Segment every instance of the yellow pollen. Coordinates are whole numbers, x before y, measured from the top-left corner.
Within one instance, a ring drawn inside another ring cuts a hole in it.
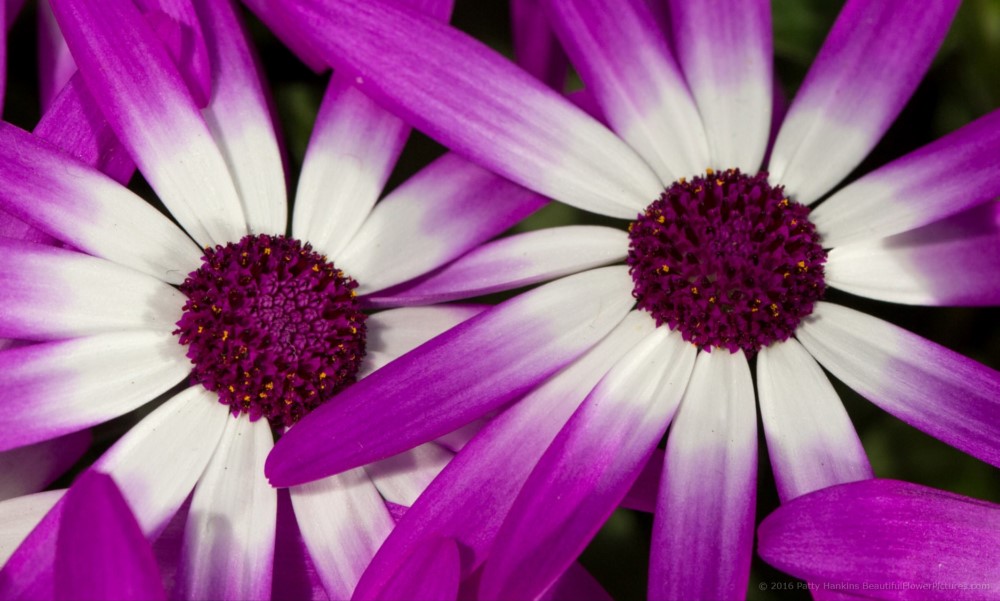
[[[228,388],[229,392],[233,393],[235,392],[235,388],[233,385],[229,385]]]
[[[229,336],[229,331],[224,329],[222,339],[223,341],[227,340]]]
[[[327,376],[326,372],[320,372],[319,377],[321,380],[326,378]]]
[[[659,215],[661,216],[657,217],[657,222],[661,224],[665,223],[665,218],[663,215]]]
[[[697,287],[691,287],[690,289],[693,295],[697,295],[699,294],[698,289]]]
[[[712,296],[707,300],[711,303],[715,303],[716,301],[716,297],[714,296]]]
[[[660,271],[663,273],[669,273],[670,269],[669,265],[665,264],[660,267]]]
[[[789,205],[789,201],[787,198],[783,198],[780,202],[779,205],[783,207],[787,206]]]
[[[311,270],[318,273],[320,270],[319,266],[318,264],[314,264]]]
[[[711,168],[707,168],[706,170],[706,174],[710,176],[714,175],[715,171]]]
[[[266,247],[263,252],[265,256],[270,256],[271,252],[271,248],[270,247]]]

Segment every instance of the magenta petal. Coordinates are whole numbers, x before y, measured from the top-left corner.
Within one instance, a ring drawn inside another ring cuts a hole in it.
[[[540,4],[540,0],[511,0],[511,9],[512,31],[514,47],[514,55],[517,63],[530,73],[557,90],[562,89],[568,74],[569,62],[552,30]]]
[[[770,163],[771,180],[781,184],[801,203],[810,203],[822,196],[854,169],[875,145],[902,109],[924,75],[945,36],[960,0],[849,0],[843,8],[789,109],[775,142]]]
[[[166,599],[151,546],[144,536],[127,503],[109,476],[88,470],[79,478],[66,494],[63,514],[59,529],[55,560],[56,570],[56,598],[69,600],[128,599]]]
[[[499,533],[491,557],[483,572],[480,593],[486,599],[534,598],[548,588],[569,567],[621,501],[664,433],[685,389],[695,362],[696,348],[665,328],[657,328],[618,362],[594,389],[542,457],[522,489]]]
[[[657,448],[652,454],[621,503],[621,507],[652,514],[655,510],[660,482],[663,471],[664,455],[664,450]]]
[[[26,538],[0,570],[0,599],[10,600],[17,599],[29,600],[54,598],[55,584],[55,572],[54,559],[56,555],[58,527],[66,504],[63,496],[52,508]]]
[[[636,154],[623,141],[553,91],[493,51],[465,35],[415,11],[381,0],[292,0],[282,4],[299,22],[300,32],[321,47],[325,57],[357,76],[358,87],[380,104],[460,154],[509,179],[542,194],[587,210],[623,218],[631,218],[662,191],[662,184]]]
[[[266,472],[273,485],[288,486],[305,482],[384,458],[443,435],[516,398],[584,352],[622,319],[634,301],[628,293],[632,284],[624,267],[608,267],[570,276],[531,291],[484,312],[420,346],[342,392],[335,403],[326,403],[304,418],[279,441],[267,461]]]
[[[542,601],[613,601],[611,597],[591,574],[578,563],[573,563],[567,571],[562,574],[559,578],[538,600]]]
[[[831,487],[800,497],[781,507],[762,522],[758,531],[759,553],[764,560],[792,575],[823,586],[838,585],[847,591],[887,599],[997,599],[1000,593],[1000,506],[915,484],[889,480],[869,480]]]
[[[457,599],[460,577],[460,556],[457,542],[450,538],[442,538],[424,543],[418,546],[410,557],[390,580],[382,592],[381,599],[407,601],[423,600],[444,601]]]
[[[356,599],[376,599],[388,579],[423,540],[444,536],[455,538],[469,556],[463,567],[466,577],[487,559],[498,531],[517,494],[539,458],[582,401],[612,365],[654,327],[647,315],[633,312],[586,354],[537,388],[486,425],[449,464],[406,513],[378,551],[358,585]]]
[[[38,40],[39,82],[40,102],[43,112],[47,111],[54,99],[69,81],[76,71],[76,67],[68,48],[51,11],[48,0],[41,0],[37,3],[38,19]]]

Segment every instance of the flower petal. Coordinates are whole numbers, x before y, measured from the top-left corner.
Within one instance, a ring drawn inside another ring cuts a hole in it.
[[[708,142],[698,109],[652,13],[644,0],[620,0],[612,4],[599,0],[546,0],[552,25],[586,86],[594,95],[612,128],[645,159],[664,183],[701,173],[711,165]],[[643,207],[656,197],[648,196]]]
[[[671,0],[669,4],[673,37],[677,58],[698,108],[709,143],[712,166],[721,169],[736,167],[747,173],[758,172],[769,140],[772,106],[773,57],[770,4],[767,0],[713,0],[696,4],[680,0]]]
[[[274,573],[272,583],[272,601],[330,601],[321,581],[315,564],[306,547],[292,504],[288,489],[278,489],[278,502],[274,562]]]
[[[447,330],[467,320],[483,311],[487,306],[475,305],[443,305],[437,306],[410,307],[380,311],[369,316],[367,324],[366,354],[358,374],[359,379],[364,377]]]
[[[86,252],[136,269],[172,283],[180,283],[188,273],[200,263],[198,249],[185,234],[149,204],[101,173],[63,154],[42,140],[7,124],[0,123],[0,171],[4,178],[4,186],[0,190],[0,207],[30,224]]]
[[[932,0],[916,3],[905,0],[849,0],[842,10],[791,106],[780,130],[771,155],[770,168],[772,181],[782,184],[798,202],[811,203],[826,193],[858,165],[883,135],[918,85],[945,36],[960,0]]]
[[[742,353],[733,354],[718,349],[699,354],[692,377],[669,434],[659,501],[655,512],[648,597],[660,599],[720,599],[741,598],[746,594],[752,550],[756,488],[757,442],[753,385],[748,364]]]
[[[385,305],[390,306],[435,303],[477,296],[520,287],[564,276],[580,271],[624,260],[627,254],[628,244],[627,234],[619,229],[600,226],[564,226],[537,230],[503,238],[476,248],[440,269],[424,277],[366,297],[366,301],[377,306]]]
[[[171,332],[180,316],[185,296],[160,280],[106,260],[52,246],[26,243],[0,239],[0,305],[0,336],[26,340],[46,340],[77,337],[114,331],[145,330]]]
[[[991,158],[1000,154],[1000,109],[950,134],[870,173],[835,193],[812,212],[810,218],[816,225],[825,246],[830,247],[882,238],[928,224],[997,197],[1000,193],[1000,164]]]
[[[1000,506],[910,483],[887,480],[871,480],[835,486],[807,495],[781,507],[762,522],[758,531],[760,556],[776,567],[797,577],[839,586],[846,591],[892,599],[975,599],[996,598],[1000,583],[1000,549],[996,535],[1000,528]]]
[[[653,324],[647,315],[633,311],[615,329],[580,358],[527,395],[484,427],[448,465],[407,512],[379,550],[358,586],[356,599],[376,599],[390,577],[413,552],[421,541],[443,536],[456,538],[470,556],[463,567],[468,573],[475,569],[488,557],[496,535],[519,490],[542,454],[579,405],[616,361],[652,330]]]
[[[358,87],[380,104],[455,151],[497,173],[542,194],[583,209],[629,219],[662,192],[662,184],[626,144],[559,95],[482,44],[419,13],[381,0],[296,0],[283,5],[298,22],[301,33],[315,43],[330,62],[362,77]]]
[[[243,0],[242,3],[250,9],[297,57],[311,69],[318,73],[329,68],[322,55],[315,45],[307,37],[300,35],[299,24],[286,11],[282,10],[281,5],[270,0]]]
[[[0,351],[0,388],[8,392],[3,401],[6,429],[0,448],[4,450],[63,435],[117,417],[151,400],[177,383],[189,372],[190,366],[183,349],[172,335],[145,331],[132,331],[44,343]]]
[[[80,459],[89,446],[92,438],[89,431],[84,430],[61,437],[17,448],[0,453],[0,473],[4,474],[0,482],[0,501],[40,491],[55,480]]]
[[[545,204],[545,199],[453,154],[448,154],[433,163],[395,190],[377,205],[358,232],[335,258],[338,264],[359,282],[358,294],[365,294],[392,286],[424,274],[460,256],[477,245],[503,232]]]
[[[0,599],[54,599],[55,581],[54,558],[56,553],[58,528],[64,506],[62,491],[56,491],[52,499],[39,497],[47,492],[27,497],[40,503],[55,502],[7,560],[0,572]]]
[[[246,233],[246,225],[239,199],[222,154],[213,139],[179,72],[145,20],[131,2],[118,1],[94,3],[83,0],[51,0],[53,11],[89,90],[118,136],[129,149],[144,175],[177,220],[202,246],[236,241]]]
[[[203,113],[207,125],[226,162],[242,204],[247,226],[252,233],[285,234],[287,221],[287,196],[284,170],[275,128],[269,110],[269,98],[257,66],[256,58],[230,0],[191,2],[198,13],[211,66],[211,99]]]
[[[801,324],[796,336],[813,356],[836,377],[881,408],[913,426],[955,447],[995,466],[1000,466],[1000,441],[995,434],[1000,426],[1000,373],[965,357],[882,320],[838,305],[823,302],[817,304],[813,314]]]
[[[612,598],[589,572],[578,563],[573,563],[567,571],[540,597],[540,601],[579,601],[585,599],[589,601],[612,601]]]
[[[382,591],[381,599],[404,601],[426,599],[438,601],[448,601],[458,598],[461,569],[459,550],[456,540],[447,537],[420,543],[417,548],[400,568]]]
[[[54,100],[34,129],[33,133],[79,160],[103,172],[123,185],[127,185],[135,170],[134,162],[109,125],[99,107],[90,95],[81,76],[74,75]]]
[[[392,528],[393,521],[378,491],[363,470],[359,468],[291,489],[291,498],[304,540],[328,595],[333,599],[350,599],[365,568]]]
[[[76,66],[52,13],[48,0],[40,0],[36,3],[38,16],[38,41],[39,81],[40,103],[43,113],[47,111],[56,97],[70,80],[76,71]]]
[[[383,458],[445,434],[518,397],[577,357],[618,324],[632,305],[631,282],[625,267],[608,267],[571,276],[530,291],[470,319],[388,365],[339,394],[338,403],[327,403],[311,413],[279,441],[267,464],[267,476],[278,486],[300,483]]]
[[[655,510],[660,482],[662,476],[665,452],[662,448],[655,449],[625,497],[621,501],[621,507],[652,514]]]
[[[56,578],[55,591],[57,599],[137,599],[167,599],[153,552],[123,496],[109,476],[91,471],[82,474],[65,495],[63,515],[59,527],[55,561]]]
[[[277,504],[277,492],[268,485],[263,475],[263,463],[273,444],[273,436],[267,420],[252,422],[243,415],[228,421],[219,444],[195,490],[186,529],[182,557],[182,589],[186,598],[195,599],[245,600],[270,598]]]
[[[663,436],[686,387],[695,362],[696,348],[682,340],[680,334],[661,327],[656,329],[630,350],[602,379],[546,451],[521,490],[501,529],[482,577],[480,593],[486,599],[534,598],[547,589],[567,570],[618,505]]]
[[[199,386],[194,386],[179,393],[159,407],[134,426],[94,464],[93,469],[111,475],[128,501],[139,523],[150,538],[159,536],[194,488],[220,441],[224,428],[230,420],[227,408],[219,403],[216,395]]]
[[[914,231],[883,239],[840,246],[829,251],[825,268],[825,278],[828,285],[865,297],[905,304],[940,306],[984,306],[1000,304],[1000,290],[996,278],[1000,270],[1000,233],[924,243],[913,238]]]
[[[294,237],[308,241],[321,252],[339,261],[341,252],[368,215],[377,200],[410,132],[410,128],[400,119],[387,112],[354,86],[354,78],[339,71],[331,78],[318,113],[302,165],[292,222],[292,233]]]
[[[424,444],[399,454],[365,466],[365,470],[377,488],[383,499],[394,504],[410,507],[431,482],[444,468],[455,454],[432,442]]]
[[[6,499],[0,502],[0,566],[4,565],[30,533],[42,520],[49,511],[65,494],[66,490],[52,490]]]
[[[562,90],[568,75],[568,59],[553,32],[539,0],[512,0],[510,4],[514,58],[519,66],[556,90]]]
[[[844,407],[828,379],[806,350],[793,338],[760,350],[757,359],[757,380],[761,415],[770,458],[780,498],[783,502],[815,490],[836,484],[873,477],[871,466],[856,432]]]

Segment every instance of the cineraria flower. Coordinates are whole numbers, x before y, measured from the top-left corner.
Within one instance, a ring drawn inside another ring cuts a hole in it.
[[[544,199],[454,155],[443,156],[374,205],[410,129],[364,96],[346,74],[332,77],[303,168],[290,228],[278,142],[252,53],[229,1],[143,3],[144,13],[127,0],[56,0],[51,6],[80,70],[49,112],[66,120],[34,135],[0,123],[0,208],[57,240],[60,246],[3,239],[1,337],[38,342],[0,351],[0,384],[6,392],[0,451],[53,439],[130,412],[184,382],[190,383],[141,420],[92,467],[115,478],[147,538],[157,538],[190,494],[175,597],[257,599],[271,595],[277,496],[263,477],[263,462],[277,433],[383,364],[480,310],[469,306],[412,307],[369,313],[364,305],[373,294],[438,267],[504,230],[545,203]],[[348,598],[361,571],[393,524],[392,510],[407,505],[451,457],[453,450],[433,442],[403,456],[290,491],[306,545],[330,598]],[[0,572],[0,596],[51,598],[55,533],[62,507],[56,495],[45,493],[30,515],[38,525]],[[178,225],[124,187],[133,165],[96,140],[113,130]],[[452,7],[447,1],[421,3],[431,14],[444,18]]]
[[[794,576],[808,580],[810,589],[878,599],[1000,599],[1000,505],[910,483],[888,480],[868,480],[829,487],[797,498],[765,518],[758,529],[758,552],[769,563]]]
[[[998,232],[976,237],[944,235],[955,223],[946,219],[1000,195],[1000,111],[847,185],[810,210],[860,163],[893,121],[928,67],[957,8],[958,1],[848,0],[782,123],[765,167],[773,95],[769,2],[670,2],[670,44],[643,0],[545,0],[550,21],[610,130],[488,48],[461,33],[384,0],[294,0],[281,6],[331,64],[359,73],[366,93],[445,145],[516,182],[584,210],[632,221],[628,234],[576,244],[613,244],[619,264],[568,277],[516,297],[415,350],[311,415],[275,446],[266,471],[275,485],[292,485],[350,468],[418,444],[532,391],[478,434],[414,505],[387,540],[359,585],[358,598],[377,596],[385,577],[424,536],[454,536],[465,548],[467,574],[482,567],[480,594],[488,598],[532,597],[576,556],[620,500],[671,422],[654,526],[649,597],[731,598],[745,595],[752,544],[757,448],[755,394],[748,360],[755,358],[762,419],[780,495],[785,500],[829,484],[872,477],[871,468],[848,416],[820,365],[883,409],[977,458],[999,465],[1000,373],[874,317],[822,299],[828,286],[886,301],[930,305],[995,304]],[[469,273],[482,274],[482,289],[497,281],[536,281],[548,268],[547,254],[527,237],[497,241],[425,278],[389,291],[394,302],[441,300],[469,286]],[[564,336],[559,321],[572,310],[589,335]],[[376,416],[360,426],[346,420],[361,410]],[[562,343],[539,349],[539,340],[559,337]]]

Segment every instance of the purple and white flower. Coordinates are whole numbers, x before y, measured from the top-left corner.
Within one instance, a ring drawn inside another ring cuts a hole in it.
[[[173,597],[261,599],[271,597],[278,496],[263,477],[263,464],[275,436],[317,405],[405,352],[481,311],[475,306],[411,306],[368,314],[361,310],[376,293],[439,267],[500,233],[547,201],[452,154],[432,163],[375,205],[410,129],[359,92],[354,76],[334,74],[316,122],[290,219],[278,137],[269,112],[267,94],[235,9],[228,0],[161,2],[54,0],[51,6],[78,69],[34,134],[0,123],[0,207],[44,236],[42,240],[2,239],[0,337],[33,342],[0,351],[0,384],[5,388],[3,450],[38,444],[123,415],[163,395],[167,397],[100,458],[92,469],[113,477],[148,539],[159,538],[190,495]],[[329,597],[348,598],[369,559],[394,524],[393,512],[409,505],[461,445],[461,436],[417,447],[401,456],[292,489],[290,497],[306,546]],[[4,543],[24,541],[0,570],[0,596],[52,598],[56,538],[59,491],[11,499],[0,510],[19,515]],[[176,223],[123,186],[137,165]],[[421,3],[437,19],[450,14],[450,0]]]
[[[610,228],[528,234],[491,243],[432,274],[376,296],[396,303],[437,301],[514,282],[527,285],[565,272],[566,258],[587,253],[624,264],[579,273],[523,294],[420,347],[309,416],[274,448],[267,473],[276,485],[293,485],[351,468],[424,442],[521,397],[525,397],[480,432],[413,506],[383,546],[357,592],[363,598],[379,595],[386,574],[427,536],[453,536],[467,549],[466,575],[483,567],[480,592],[486,598],[532,597],[575,557],[626,492],[671,422],[654,528],[650,597],[743,597],[749,575],[757,465],[755,394],[748,360],[755,355],[761,413],[780,496],[785,500],[837,482],[871,478],[871,467],[843,406],[820,366],[893,415],[976,457],[999,466],[1000,373],[893,325],[822,298],[826,286],[890,302],[935,305],[995,305],[999,235],[995,218],[982,236],[953,235],[951,227],[977,209],[994,217],[990,200],[1000,194],[1000,111],[991,114],[830,194],[872,149],[914,91],[947,31],[958,0],[923,2],[848,0],[769,147],[773,79],[769,1],[669,2],[670,31],[664,32],[645,1],[545,0],[540,4],[610,129],[493,51],[448,27],[385,0],[294,0],[280,6],[283,24],[297,23],[303,39],[331,65],[356,74],[367,94],[452,150],[544,195],[604,216],[634,220],[629,234]],[[345,420],[361,411],[373,416],[360,426]]]
[[[1000,599],[1000,506],[979,500],[915,484],[890,480],[867,480],[830,487],[794,499],[763,520],[758,530],[758,552],[768,562],[791,575],[808,580],[813,590],[874,599]]]

